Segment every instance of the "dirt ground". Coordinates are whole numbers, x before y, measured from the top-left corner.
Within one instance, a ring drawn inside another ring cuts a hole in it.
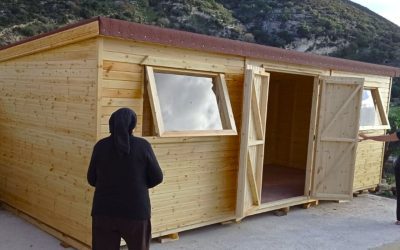
[[[394,225],[396,201],[388,198],[365,194],[345,203],[327,202],[321,202],[319,206],[306,209],[298,207],[291,208],[289,215],[279,217],[270,212],[245,218],[242,222],[225,225],[214,225],[179,233],[180,239],[177,241],[161,244],[154,241],[151,245],[152,250],[172,250],[180,249],[203,250],[222,250],[227,249],[246,250],[283,249],[287,250],[318,249],[348,249],[400,250],[400,226]],[[0,249],[14,250],[65,249],[59,245],[59,241],[6,211],[0,209]]]

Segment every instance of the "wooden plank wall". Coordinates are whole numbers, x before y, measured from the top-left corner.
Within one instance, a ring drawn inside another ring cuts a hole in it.
[[[0,66],[0,199],[45,224],[60,231],[64,234],[87,244],[91,243],[91,220],[90,213],[92,198],[92,191],[87,184],[86,177],[87,168],[93,146],[96,140],[97,57],[97,49],[96,40],[92,39],[77,43],[2,62]]]
[[[218,136],[213,137],[183,138],[166,138],[144,137],[151,142],[164,173],[164,182],[159,186],[151,190],[153,236],[162,235],[233,218],[235,212],[238,158],[239,152],[239,136]],[[139,122],[135,133],[138,137],[149,128],[142,128],[143,110],[149,111],[148,103],[144,100],[147,94],[144,90],[144,66],[139,64],[144,61],[153,66],[163,66],[186,69],[225,73],[228,89],[237,127],[241,124],[241,116],[243,77],[244,62],[242,58],[209,54],[163,46],[145,44],[108,38],[104,38],[102,55],[103,61],[103,78],[100,83],[101,109],[100,115],[101,129],[100,137],[108,136],[108,120],[111,113],[121,107],[126,106],[133,108],[137,113]]]
[[[375,187],[380,183],[383,163],[384,143],[380,142],[366,141],[358,143],[357,154],[356,159],[355,174],[353,186],[353,191],[355,191]],[[390,97],[391,78],[389,77],[377,76],[361,74],[357,74],[344,72],[332,72],[332,76],[341,76],[360,77],[365,79],[364,87],[377,87],[382,98],[383,105],[386,111],[389,105]],[[365,131],[372,134],[382,134],[386,132],[383,130],[376,130],[374,131]]]
[[[268,105],[267,127],[266,138],[267,144],[265,150],[265,164],[271,164],[302,169],[306,169],[308,144],[310,124],[311,107],[313,92],[313,87],[314,77],[272,72],[270,82],[270,95]]]

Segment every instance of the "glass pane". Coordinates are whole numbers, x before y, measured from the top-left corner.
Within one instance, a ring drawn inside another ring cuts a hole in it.
[[[372,90],[363,90],[363,93],[361,111],[360,122],[360,126],[371,126],[382,125],[382,124],[378,111],[375,106],[374,101],[372,94]]]
[[[222,123],[217,102],[217,98],[213,89],[213,79],[210,77],[202,77],[183,75],[179,75],[155,72],[155,76],[156,86],[158,94],[165,131],[205,130],[222,130]]]

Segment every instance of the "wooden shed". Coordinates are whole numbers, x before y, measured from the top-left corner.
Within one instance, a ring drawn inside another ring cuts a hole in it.
[[[395,68],[309,54],[99,17],[85,21],[5,47],[0,49],[0,199],[4,205],[70,245],[83,250],[91,245],[91,220],[90,213],[93,191],[86,182],[86,173],[92,149],[96,141],[108,135],[108,120],[111,113],[121,107],[129,107],[136,111],[139,121],[134,135],[144,137],[152,144],[165,176],[163,184],[151,190],[153,237],[161,236],[224,221],[239,220],[250,215],[324,199],[331,200],[351,199],[353,192],[376,187],[381,178],[384,144],[377,142],[356,143],[359,129],[372,133],[383,133],[389,126],[387,118],[392,77],[400,76],[400,69]]]

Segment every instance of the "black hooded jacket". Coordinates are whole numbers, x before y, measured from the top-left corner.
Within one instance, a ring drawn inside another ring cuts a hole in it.
[[[148,189],[153,187],[162,182],[163,175],[150,144],[146,140],[132,136],[132,131],[136,124],[136,115],[132,110],[124,108],[117,111],[110,117],[110,129],[111,135],[97,142],[94,148],[87,175],[88,183],[95,187],[95,191],[91,216],[106,216],[142,220],[149,219],[151,210]]]

